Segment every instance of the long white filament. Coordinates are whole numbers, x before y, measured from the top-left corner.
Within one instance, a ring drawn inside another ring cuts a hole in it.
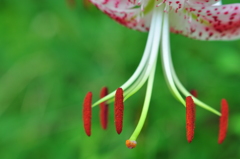
[[[178,78],[175,72],[172,62],[170,60],[171,66],[171,67],[173,78],[176,84],[176,85],[181,92],[186,96],[191,96],[191,95],[181,83]],[[193,96],[192,97],[194,101],[194,103],[203,108],[217,115],[221,116],[221,113],[213,108],[204,103]]]
[[[153,14],[150,27],[150,30],[146,46],[141,60],[137,68],[133,74],[121,87],[124,91],[124,100],[128,99],[131,96],[139,90],[144,84],[147,80],[151,74],[153,69],[156,61],[160,38],[161,36],[161,27],[163,27],[162,30],[163,33],[162,38],[162,63],[165,77],[169,88],[173,95],[177,99],[185,106],[185,102],[178,90],[179,89],[186,97],[191,95],[184,87],[179,80],[176,74],[172,63],[170,47],[169,36],[169,29],[168,14],[164,14],[163,22],[161,14],[161,20],[159,20],[159,16],[157,14]],[[194,97],[193,98],[194,102],[199,106],[215,114],[220,116],[222,114]],[[93,107],[99,104],[104,101],[108,100],[111,103],[114,99],[115,91],[114,91],[103,98],[94,103],[92,106]],[[158,7],[162,8],[163,6]],[[162,10],[159,12],[163,12]]]
[[[129,86],[133,84],[143,71],[144,67],[145,69],[146,64],[149,59],[150,53],[151,53],[151,49],[153,41],[153,38],[155,34],[154,29],[154,24],[156,20],[156,16],[153,16],[152,18],[150,31],[148,37],[147,43],[145,48],[144,53],[140,62],[136,70],[132,76],[121,86],[120,87],[124,90],[126,90]],[[112,92],[103,98],[94,103],[92,106],[93,107],[109,99],[113,98],[116,92],[117,91],[114,91]]]
[[[168,14],[165,14],[164,16],[163,23],[164,23],[163,27],[162,44],[162,62],[164,74],[169,88],[174,96],[185,106],[185,102],[178,91],[176,87],[172,76],[171,69],[171,63],[169,62],[171,58],[169,42],[169,29]]]
[[[186,97],[191,95],[181,83],[176,74],[174,69],[171,57],[170,46],[169,37],[169,33],[168,18],[166,17],[164,20],[163,32],[164,32],[163,36],[162,49],[162,54],[163,66],[168,85],[170,89],[177,99],[185,106],[185,103],[183,99],[176,88],[175,85],[175,83],[177,87]],[[192,96],[193,99],[196,104],[201,107],[215,114],[220,116],[221,114],[220,112],[209,106],[196,98]],[[168,15],[165,14],[165,16],[168,16]]]
[[[160,16],[160,13],[153,13],[153,16],[155,21],[156,22],[152,21],[152,27],[154,28],[150,28],[153,30],[154,34],[154,35],[151,40],[152,42],[151,52],[148,63],[147,62],[146,68],[144,72],[140,78],[137,81],[129,90],[129,93],[127,90],[125,100],[138,91],[144,84],[148,78],[154,66],[153,66],[157,58],[157,54],[158,54],[160,40],[161,36],[162,18],[162,13]],[[162,7],[158,7],[155,12],[162,12]]]

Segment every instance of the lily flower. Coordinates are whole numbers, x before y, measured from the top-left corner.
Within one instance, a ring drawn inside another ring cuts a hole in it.
[[[84,102],[84,108],[88,110],[86,114],[83,108],[84,120],[84,121],[85,130],[89,136],[91,114],[89,114],[89,109],[100,104],[105,105],[115,101],[115,119],[116,129],[119,134],[122,130],[123,102],[134,94],[147,82],[147,86],[145,100],[140,118],[136,128],[130,138],[126,142],[127,148],[134,148],[137,144],[136,140],[141,131],[145,121],[149,107],[152,91],[157,60],[161,58],[162,66],[166,81],[170,91],[173,95],[186,109],[187,138],[188,142],[192,141],[194,133],[195,109],[195,104],[220,117],[219,143],[222,143],[225,138],[228,124],[228,106],[227,102],[224,98],[221,103],[221,112],[202,102],[193,95],[182,85],[175,72],[171,57],[169,38],[169,32],[185,35],[190,38],[201,40],[231,40],[238,39],[240,35],[240,4],[221,5],[221,2],[217,0],[90,0],[93,4],[110,17],[119,23],[129,28],[144,32],[149,31],[148,39],[146,45],[142,58],[136,70],[130,78],[125,83],[112,93],[101,95],[101,99],[93,104],[91,102],[92,93],[90,91],[87,95]],[[160,51],[160,57],[157,56]],[[183,97],[186,96],[186,102]],[[105,108],[105,106],[100,106]]]

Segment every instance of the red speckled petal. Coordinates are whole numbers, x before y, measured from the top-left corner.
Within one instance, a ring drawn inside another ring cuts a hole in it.
[[[232,4],[228,5],[203,7],[193,7],[189,5],[185,5],[184,11],[187,12],[182,12],[178,14],[170,13],[170,23],[171,29],[170,27],[171,32],[176,33],[182,34],[188,37],[201,40],[232,40],[236,39],[240,37],[240,4]]]
[[[89,0],[94,4],[99,6],[100,5],[101,5],[108,8],[112,8],[114,11],[114,9],[117,10],[117,9],[120,10],[129,9],[135,6],[136,5],[131,2],[132,1],[126,0]]]
[[[148,31],[149,29],[150,24],[152,15],[152,11],[150,12],[146,15],[141,16],[141,8],[138,6],[132,3],[131,1],[127,0],[91,0],[92,3],[96,6],[102,11],[110,17],[119,23],[129,28],[141,31]]]
[[[148,31],[150,27],[150,24],[152,16],[152,11],[150,11],[143,15],[143,13],[141,10],[141,6],[136,4],[140,1],[138,0],[90,0],[95,6],[117,22],[127,27],[135,30],[144,31]],[[183,5],[186,0],[165,0],[162,2],[159,1],[159,3],[165,3],[166,5],[166,11],[176,10],[174,11],[177,12],[182,9]],[[143,8],[146,7],[149,0],[143,0],[141,1],[144,6]]]
[[[163,0],[163,4],[164,2],[167,6],[168,5],[169,8],[175,10],[177,12],[182,9],[186,0]]]
[[[192,5],[196,4],[204,6],[209,6],[214,4],[220,1],[221,0],[189,0],[189,4],[194,4]]]

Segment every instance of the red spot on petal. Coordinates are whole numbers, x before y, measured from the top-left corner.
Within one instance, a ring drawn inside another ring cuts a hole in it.
[[[122,88],[118,88],[116,91],[115,97],[115,101],[114,106],[115,106],[114,110],[115,114],[115,125],[117,133],[120,134],[122,132],[123,120],[124,102],[123,104],[123,90]]]
[[[195,121],[195,105],[193,100],[191,96],[187,96],[189,97],[186,97],[186,126],[187,136],[187,140],[190,144],[191,143],[194,137]]]
[[[230,12],[227,11],[223,13],[225,14],[226,15]]]
[[[91,124],[92,108],[92,93],[90,92],[89,91],[85,97],[83,105],[83,118],[84,128],[87,135],[90,136],[91,134]]]
[[[219,131],[218,143],[221,144],[224,140],[226,136],[228,125],[228,116],[229,112],[228,105],[227,101],[224,99],[222,99],[221,104],[221,114],[222,114],[220,118]]]
[[[106,0],[101,4],[107,4],[109,1],[110,0]]]
[[[222,21],[214,21],[212,24],[211,29],[213,29],[220,33],[224,33],[226,35],[234,35],[240,26],[240,20],[236,20],[238,19],[231,21],[233,18],[234,17],[229,17],[229,21],[224,22]]]
[[[101,125],[103,129],[107,129],[108,121],[108,104],[105,102],[107,101],[100,103],[100,117]],[[105,97],[108,93],[108,91],[107,87],[103,87],[100,94],[100,98],[101,98]]]

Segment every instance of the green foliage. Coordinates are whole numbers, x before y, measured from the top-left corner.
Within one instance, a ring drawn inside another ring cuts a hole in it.
[[[137,147],[131,151],[125,147],[125,140],[129,138],[135,127],[140,114],[145,93],[145,87],[143,88],[125,103],[125,118],[123,132],[120,136],[115,132],[113,124],[113,109],[111,104],[109,129],[105,131],[100,129],[98,107],[93,110],[93,123],[92,134],[90,138],[85,135],[82,125],[82,104],[85,93],[92,90],[94,102],[98,98],[101,87],[107,85],[112,91],[130,77],[137,66],[143,52],[146,40],[147,34],[130,30],[114,22],[92,6],[84,6],[82,1],[77,1],[75,8],[70,8],[65,1],[48,0],[0,0],[0,125],[0,158],[5,159],[75,159],[79,158],[100,159],[117,158],[115,159],[143,158],[186,159],[239,158],[240,128],[240,71],[239,67],[240,59],[240,41],[220,42],[198,41],[177,35],[171,35],[171,44],[174,64],[180,79],[187,88],[198,90],[200,99],[219,110],[221,98],[226,98],[229,102],[230,108],[229,131],[225,142],[221,145],[217,145],[218,127],[218,117],[200,108],[197,108],[196,134],[192,144],[187,143],[185,135],[185,108],[173,98],[164,81],[160,60],[157,67],[154,89],[147,121],[142,132],[139,137]]]

